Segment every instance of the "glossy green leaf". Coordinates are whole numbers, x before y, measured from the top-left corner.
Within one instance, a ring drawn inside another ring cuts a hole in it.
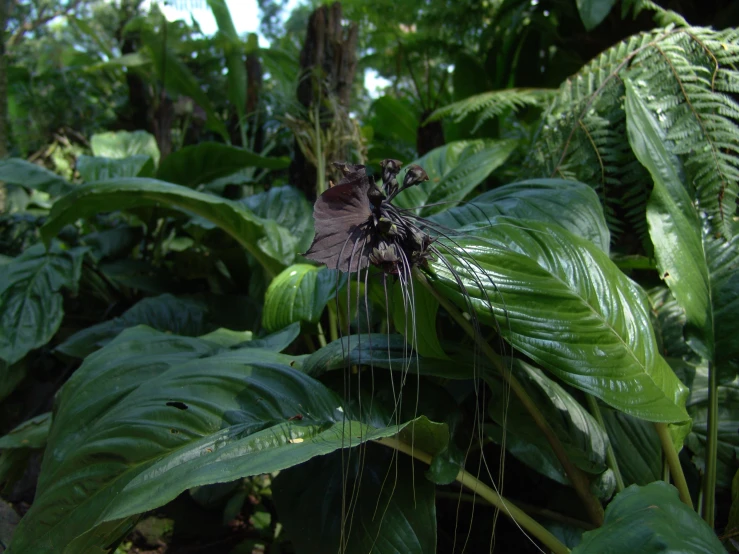
[[[42,448],[46,445],[52,418],[51,412],[46,412],[35,417],[20,424],[3,437],[0,437],[0,449],[33,448]]]
[[[590,31],[599,25],[610,13],[616,1],[617,0],[577,0],[577,6],[580,17],[586,30]]]
[[[704,236],[704,245],[708,262],[714,322],[714,366],[718,373],[719,382],[732,382],[739,374],[739,309],[739,234],[728,241],[720,237]]]
[[[563,228],[529,220],[494,218],[488,228],[476,230],[474,235],[459,237],[454,244],[446,244],[452,254],[445,255],[447,262],[460,275],[480,321],[497,326],[506,340],[568,384],[594,395],[622,411],[651,421],[682,422],[690,419],[683,406],[687,392],[658,351],[643,293],[613,263],[604,252],[588,241],[572,234]],[[445,264],[437,260],[430,263],[436,276],[435,285],[464,309],[468,309],[457,283]]]
[[[614,451],[620,472],[626,485],[636,484],[643,486],[660,479],[662,475],[662,450],[659,437],[653,424],[644,420],[601,406],[601,411],[607,432]]]
[[[72,188],[72,185],[58,175],[40,166],[18,158],[11,158],[4,160],[0,160],[0,181],[6,184],[19,186],[28,189],[37,190],[49,193],[52,196],[57,196],[63,194]]]
[[[296,241],[295,247],[297,253],[301,254],[309,248],[313,240],[314,234],[313,206],[308,202],[302,192],[292,186],[283,186],[281,187],[272,187],[267,191],[250,196],[239,202],[243,204],[255,214],[264,219],[273,221],[283,228],[289,230],[292,240]]]
[[[380,129],[385,136],[403,143],[415,144],[417,130],[419,123],[418,116],[413,111],[408,104],[401,99],[389,95],[385,95],[374,101],[371,107],[373,115],[372,121],[375,128]]]
[[[681,163],[678,157],[670,151],[665,135],[657,119],[632,83],[627,78],[625,111],[629,141],[636,157],[652,176],[654,187],[647,205],[647,219],[660,275],[686,313],[686,332],[697,352],[708,359],[714,359],[713,319],[708,268],[702,242],[702,228],[699,216],[684,182]]]
[[[138,207],[162,205],[201,216],[231,235],[267,268],[275,269],[281,264],[288,264],[295,255],[295,241],[285,241],[285,235],[273,221],[263,220],[252,213],[241,204],[176,185],[152,179],[130,178],[85,184],[55,203],[46,224],[41,229],[42,237],[47,241],[58,233],[63,226],[85,217],[114,209],[123,210]]]
[[[144,298],[118,317],[83,329],[74,334],[57,346],[56,350],[70,356],[84,358],[109,342],[125,329],[139,325],[146,325],[157,330],[185,336],[200,336],[213,329],[213,325],[207,321],[208,307],[203,303],[193,299],[179,298],[169,294],[164,294],[156,297]]]
[[[541,370],[515,359],[513,369],[514,373],[559,438],[571,461],[578,467],[588,473],[598,475],[606,471],[606,452],[608,437],[593,417],[565,389],[549,378]],[[487,409],[496,425],[485,427],[488,433],[497,443],[502,443],[504,426],[506,449],[517,458],[539,472],[563,484],[568,484],[569,480],[546,439],[531,418],[530,414],[515,396],[511,395],[503,383],[496,379],[488,379],[491,395]],[[611,496],[606,490],[606,498]]]
[[[306,264],[295,264],[287,268],[272,280],[267,290],[265,298],[262,323],[267,331],[275,331],[295,322],[304,322],[318,323],[326,305],[335,296],[337,286],[346,282],[345,278],[336,271],[325,267],[321,268]]]
[[[372,335],[352,335],[332,342],[310,355],[303,361],[301,369],[309,375],[317,377],[328,371],[345,369],[352,365],[363,365],[387,368],[397,371],[406,371],[451,379],[470,379],[474,377],[473,357],[453,354],[455,358],[453,362],[443,359],[424,358],[416,355],[401,335],[370,334]]]
[[[421,356],[440,359],[448,359],[439,341],[436,326],[436,316],[439,305],[437,300],[424,288],[416,283],[411,282],[407,284],[405,293],[399,280],[392,288],[392,298],[389,304],[392,311],[393,323],[397,331],[405,336],[410,345],[414,347]]]
[[[489,226],[490,218],[498,215],[539,221],[544,223],[561,225],[574,234],[590,240],[605,252],[609,252],[610,242],[610,233],[607,226],[600,201],[592,187],[578,182],[559,179],[533,179],[505,185],[484,193],[465,203],[434,215],[428,219],[451,230],[473,225]]]
[[[62,302],[62,287],[75,292],[80,277],[83,258],[86,248],[78,248],[65,251],[54,241],[48,253],[42,244],[35,245],[16,258],[11,263],[0,265],[0,327],[3,331],[0,335],[0,358],[10,365],[24,357],[28,352],[49,342],[60,326],[64,314]]]
[[[731,491],[732,501],[729,513],[728,520],[724,533],[724,537],[736,537],[739,533],[739,469],[735,474],[732,480]]]
[[[436,517],[434,484],[423,477],[423,467],[417,464],[414,473],[412,461],[401,454],[399,458],[393,458],[390,450],[376,445],[369,445],[360,467],[356,455],[349,460],[336,453],[314,459],[280,473],[273,483],[273,496],[279,516],[297,554],[313,554],[319,552],[344,552],[348,554],[365,554],[369,552],[380,554],[411,553],[424,554],[436,552]],[[353,499],[344,549],[340,550],[342,519],[342,497],[345,493]],[[344,493],[342,481],[345,477],[348,492]]]
[[[160,153],[154,136],[144,131],[117,131],[94,134],[90,140],[91,148],[94,156],[116,159],[124,159],[131,156],[142,155],[148,156],[153,160],[155,165],[159,165]]]
[[[290,366],[293,357],[253,348],[226,349],[204,340],[164,334],[142,326],[124,331],[106,347],[88,357],[63,388],[54,417],[33,506],[18,526],[10,551],[15,554],[84,553],[103,548],[121,536],[136,515],[165,504],[189,488],[277,471],[364,441],[395,435],[407,424],[376,429],[345,418],[340,399],[325,386]],[[422,431],[433,424],[419,420],[419,444],[433,445]]]
[[[427,173],[429,177],[428,181],[407,189],[398,195],[393,204],[401,208],[415,208],[416,212],[427,216],[452,207],[461,201],[494,170],[502,165],[518,145],[518,141],[511,139],[503,139],[495,141],[476,140],[472,141],[456,141],[437,148],[411,163],[420,165]],[[401,183],[406,171],[401,170],[397,180]]]
[[[157,178],[161,180],[192,188],[232,174],[246,167],[254,167],[272,169],[283,169],[289,166],[289,158],[272,158],[259,155],[244,149],[219,143],[209,142],[204,142],[194,145],[185,147],[169,155],[161,164],[157,173]]]
[[[80,175],[81,179],[85,182],[127,177],[148,176],[141,174],[147,171],[147,164],[151,164],[151,158],[145,154],[138,154],[119,159],[93,156],[80,155],[77,159],[76,164],[76,168]]]
[[[630,552],[645,554],[670,552],[679,553],[726,553],[712,530],[700,517],[697,513],[681,501],[675,488],[663,482],[656,482],[642,487],[632,485],[616,496],[606,509],[604,525],[598,529],[584,533],[581,544],[572,550],[572,554],[600,554]]]
[[[739,466],[739,403],[739,378],[735,378],[732,382],[719,385],[717,389],[718,401],[718,423],[717,467],[716,471],[718,487],[725,490],[730,489],[732,480]],[[697,367],[687,405],[688,412],[693,419],[692,432],[688,435],[685,444],[692,453],[692,460],[701,471],[705,469],[705,448],[707,437],[708,401],[708,372],[705,365]]]

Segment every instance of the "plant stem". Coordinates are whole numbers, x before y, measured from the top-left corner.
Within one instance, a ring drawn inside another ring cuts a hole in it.
[[[606,450],[606,459],[608,467],[613,471],[616,481],[616,491],[621,492],[625,487],[625,486],[611,442],[609,437]],[[586,394],[586,399],[591,413],[596,420],[603,431],[607,434],[605,425],[600,408],[595,397],[590,394]]]
[[[317,334],[320,347],[324,347],[328,344],[327,343],[324,332],[322,326],[320,322],[318,322],[317,325]]]
[[[317,167],[316,195],[319,196],[326,190],[325,173],[325,162],[323,148],[321,138],[320,116],[319,112],[318,103],[315,103],[314,125],[315,139],[315,155]]]
[[[335,312],[335,303],[329,302],[327,306],[328,311],[329,325],[329,330],[330,338],[332,342],[338,340],[338,335],[337,316]]]
[[[555,554],[567,554],[571,551],[545,528],[521,510],[464,469],[460,469],[456,478],[457,481],[506,514],[528,532],[538,539]],[[375,442],[402,452],[429,465],[433,462],[431,455],[401,441],[395,437],[387,437],[376,440]]]
[[[693,506],[686,480],[680,463],[677,451],[676,451],[666,423],[655,423],[655,427],[659,436],[664,454],[675,485],[679,492],[681,500],[693,509]]]
[[[714,365],[709,361],[708,366],[708,406],[707,429],[706,456],[704,480],[703,484],[704,498],[702,511],[704,520],[712,528],[714,527],[715,511],[715,494],[717,471],[718,421],[718,390],[717,377]]]
[[[437,292],[418,269],[414,269],[414,274],[419,282],[433,295],[452,317],[476,343],[517,396],[547,440],[566,473],[576,492],[583,502],[591,521],[598,526],[602,525],[604,520],[604,512],[599,500],[592,494],[588,477],[578,468],[570,460],[561,442],[542,413],[520,383],[512,374],[498,355],[475,331],[470,323],[466,320],[453,303]]]

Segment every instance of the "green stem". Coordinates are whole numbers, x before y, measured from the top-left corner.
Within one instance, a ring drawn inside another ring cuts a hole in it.
[[[322,148],[320,118],[319,114],[318,103],[316,103],[315,106],[314,122],[315,142],[315,155],[317,167],[317,189],[316,193],[318,197],[326,190],[325,173],[325,163],[324,154]]]
[[[326,347],[327,343],[323,329],[319,321],[317,324],[317,333],[319,343],[321,347]]]
[[[478,334],[453,303],[438,293],[418,269],[414,269],[414,274],[419,282],[432,294],[452,317],[477,344],[481,350],[491,362],[519,399],[531,416],[537,426],[544,435],[559,461],[578,495],[582,500],[592,522],[598,526],[602,525],[604,520],[604,512],[599,500],[592,494],[588,477],[578,468],[570,460],[561,442],[542,413],[523,387],[506,366],[500,357]]]
[[[621,492],[625,487],[625,486],[611,442],[610,437],[607,443],[606,456],[607,466],[613,471],[616,481],[616,491]],[[586,394],[586,399],[591,413],[596,420],[603,431],[607,434],[607,432],[600,408],[595,397],[590,394]]]
[[[571,551],[545,528],[528,515],[464,469],[460,469],[456,477],[457,481],[503,512],[539,540],[555,554],[567,554]],[[430,465],[432,461],[431,455],[399,440],[395,437],[377,439],[375,442],[399,451]]]
[[[330,301],[327,307],[328,311],[329,325],[329,330],[330,338],[332,342],[338,340],[338,335],[337,316],[335,312],[335,304]]]
[[[714,528],[715,510],[715,493],[717,474],[717,462],[718,428],[719,421],[718,414],[718,387],[715,367],[709,361],[708,366],[708,408],[706,454],[705,470],[703,486],[704,495],[703,508],[703,518],[710,527]]]
[[[678,454],[674,446],[667,424],[663,423],[655,423],[655,427],[659,436],[663,451],[675,485],[679,492],[680,497],[683,502],[692,508],[693,506],[686,480],[679,460]]]

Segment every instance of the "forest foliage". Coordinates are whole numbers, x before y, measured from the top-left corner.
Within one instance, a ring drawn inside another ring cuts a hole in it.
[[[261,34],[240,35],[225,0],[175,3],[183,9],[210,9],[218,32],[205,34],[194,19],[169,21],[156,1],[39,0],[25,4],[0,0],[0,468],[0,550],[16,554],[186,552],[272,553],[463,552],[735,552],[739,547],[739,31],[739,6],[723,0],[690,4],[641,0],[346,1],[329,5],[260,0]],[[329,204],[339,217],[362,216],[367,224],[342,230],[346,238],[333,266],[313,263],[310,248]],[[366,74],[384,78],[382,89],[368,90]]]

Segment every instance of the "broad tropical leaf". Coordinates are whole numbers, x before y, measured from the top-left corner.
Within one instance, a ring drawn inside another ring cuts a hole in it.
[[[711,528],[699,517],[697,513],[681,501],[675,488],[663,482],[659,481],[642,487],[632,485],[616,496],[606,509],[605,523],[601,528],[584,533],[581,544],[572,550],[572,554],[599,554],[611,552],[637,552],[644,554],[663,552],[683,552],[724,554],[725,550]]]
[[[435,285],[465,310],[469,308],[447,264],[459,274],[471,299],[472,306],[481,320],[497,327],[507,341],[567,383],[596,396],[622,411],[652,421],[683,422],[689,419],[684,407],[687,392],[658,351],[643,292],[616,267],[606,254],[590,242],[574,235],[560,227],[546,225],[530,220],[495,218],[488,228],[475,230],[475,236],[458,237],[455,244],[446,243],[446,264],[439,259],[431,263],[435,277]]]
[[[345,418],[339,398],[326,387],[291,366],[292,357],[256,348],[226,348],[204,340],[165,334],[143,327],[126,330],[102,350],[88,357],[63,388],[54,417],[33,506],[18,526],[9,552],[16,554],[86,553],[102,549],[127,532],[136,515],[165,504],[189,488],[284,469],[350,445],[397,434],[405,425],[377,429]],[[422,429],[432,425],[419,420]]]
[[[0,359],[11,365],[22,358],[31,350],[44,345],[53,337],[60,325],[63,317],[62,292],[63,287],[76,293],[86,247],[63,250],[57,242],[53,242],[48,253],[42,244],[35,245],[7,264],[0,265],[0,329],[4,330],[0,336]]]
[[[136,131],[132,132],[124,131],[119,131],[115,132],[108,132],[95,134],[91,136],[90,143],[94,156],[115,159],[125,159],[131,156],[143,155],[148,156],[152,159],[155,165],[159,165],[160,153],[154,136],[144,131]]]
[[[149,177],[153,171],[153,162],[151,156],[144,154],[136,154],[121,158],[111,158],[81,155],[76,159],[76,168],[84,182],[130,177]]]

